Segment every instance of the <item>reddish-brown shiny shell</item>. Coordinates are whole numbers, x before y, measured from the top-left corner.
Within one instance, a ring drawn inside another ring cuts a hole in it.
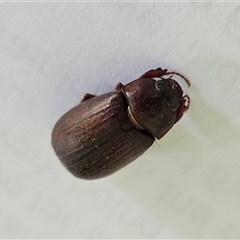
[[[90,179],[98,178],[106,176],[118,170],[133,161],[141,155],[151,146],[154,141],[152,136],[144,131],[140,131],[134,127],[128,119],[127,110],[127,103],[122,93],[116,92],[111,92],[85,101],[78,105],[63,116],[56,124],[52,133],[52,145],[56,153],[63,164],[72,174],[79,178]]]
[[[152,78],[157,77],[161,78],[165,75],[175,74],[158,68],[147,72],[138,79],[126,85],[118,84],[115,91],[98,96],[90,94],[86,94],[81,103],[72,109],[59,119],[54,128],[52,134],[52,145],[55,152],[63,164],[74,176],[85,179],[94,179],[104,177],[115,172],[128,164],[143,154],[153,143],[156,137],[159,139],[164,136],[183,115],[184,112],[188,109],[190,100],[188,96],[183,96],[183,92],[179,84],[174,80],[171,77],[157,81]],[[184,78],[181,74],[175,73],[177,75]],[[189,86],[189,81],[185,79]]]

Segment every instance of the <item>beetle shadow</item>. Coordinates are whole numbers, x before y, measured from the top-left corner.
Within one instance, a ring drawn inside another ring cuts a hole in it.
[[[191,102],[189,110],[183,118],[161,139],[155,142],[151,148],[141,157],[122,170],[118,172],[105,180],[110,183],[127,195],[162,222],[182,232],[187,234],[192,231],[201,232],[206,226],[207,220],[211,218],[211,204],[213,199],[218,201],[217,196],[211,194],[207,187],[211,176],[216,182],[217,187],[221,182],[221,174],[214,173],[217,163],[220,159],[216,158],[222,153],[214,154],[218,151],[224,150],[225,145],[234,142],[238,142],[240,138],[239,132],[237,128],[224,112],[219,111],[216,107],[209,105],[201,95],[199,89],[191,82],[190,94]],[[204,74],[207,66],[213,65],[213,63],[205,62],[200,68]],[[213,74],[214,78],[223,76],[222,72],[216,67],[213,72],[217,71],[217,75]],[[203,196],[205,192],[210,194],[201,202],[201,193]],[[195,218],[199,227],[193,228]],[[226,72],[234,73],[237,71],[231,69]],[[222,158],[223,165],[228,163]],[[222,70],[226,71],[224,63]],[[197,155],[199,160],[195,161]],[[194,61],[191,64],[196,65]],[[205,151],[207,147],[211,148]],[[206,79],[211,77],[205,76]],[[196,236],[195,232],[192,236]],[[186,214],[189,215],[187,219]]]
[[[132,198],[159,219],[168,225],[172,225],[174,229],[178,229],[180,233],[188,233],[195,230],[189,226],[192,224],[188,218],[184,223],[182,220],[182,216],[187,213],[192,214],[204,225],[211,216],[211,210],[206,206],[199,203],[195,196],[198,191],[205,191],[201,186],[196,188],[196,182],[198,185],[199,178],[192,175],[197,174],[196,169],[201,172],[200,174],[201,182],[207,167],[213,167],[211,159],[203,159],[199,166],[199,161],[194,161],[195,155],[204,153],[204,146],[216,146],[216,150],[230,142],[235,142],[239,140],[239,133],[237,129],[223,114],[205,103],[201,98],[197,91],[196,87],[192,86],[191,95],[196,96],[198,100],[191,100],[191,106],[187,114],[186,121],[181,121],[162,139],[154,144],[151,149],[140,158],[108,179],[109,182],[122,190]],[[198,169],[204,161],[204,167]],[[197,231],[201,230],[200,226]]]

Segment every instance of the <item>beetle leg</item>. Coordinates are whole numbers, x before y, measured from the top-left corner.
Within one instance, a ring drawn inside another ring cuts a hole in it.
[[[122,92],[122,91],[124,87],[125,86],[121,83],[118,83],[115,89],[117,90],[115,91]]]
[[[141,76],[139,77],[142,78],[153,78],[157,77],[159,78],[164,75],[166,75],[166,74],[168,70],[166,69],[156,68],[158,69],[153,69],[149,71],[148,71]]]
[[[178,111],[176,117],[175,123],[179,121],[183,115],[183,113],[184,113],[189,109],[190,103],[190,97],[188,95],[184,95],[186,96],[183,96],[183,100],[181,105],[179,106]]]
[[[95,97],[97,96],[92,94],[86,93],[81,101],[82,102],[87,101],[87,100]]]

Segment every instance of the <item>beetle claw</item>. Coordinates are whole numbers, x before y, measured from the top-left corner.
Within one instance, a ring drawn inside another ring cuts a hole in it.
[[[92,94],[86,93],[81,101],[81,103],[95,97],[97,96]]]
[[[186,96],[183,96],[184,100],[184,105],[185,107],[184,112],[185,112],[189,109],[190,105],[190,97],[188,95],[184,95]]]
[[[125,86],[121,83],[118,83],[115,89],[117,90],[115,91],[122,92],[122,91],[124,87]]]
[[[181,105],[179,107],[176,118],[175,123],[179,121],[185,112],[189,109],[190,103],[190,97],[188,95],[184,95],[186,96],[183,96],[183,100]]]

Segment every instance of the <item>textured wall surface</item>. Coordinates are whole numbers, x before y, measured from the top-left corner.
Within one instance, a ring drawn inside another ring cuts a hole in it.
[[[240,80],[240,3],[201,3],[0,3],[0,113],[0,146],[1,150],[0,171],[0,237],[5,238],[240,238],[240,146]],[[127,83],[148,70],[161,67],[180,72],[190,79],[192,86],[189,91],[192,100],[190,110],[172,130],[162,139],[154,144],[146,154],[116,174],[100,180],[88,181],[75,178],[65,170],[55,155],[50,144],[52,128],[60,116],[78,103],[86,92],[100,94],[112,90],[118,82]]]

